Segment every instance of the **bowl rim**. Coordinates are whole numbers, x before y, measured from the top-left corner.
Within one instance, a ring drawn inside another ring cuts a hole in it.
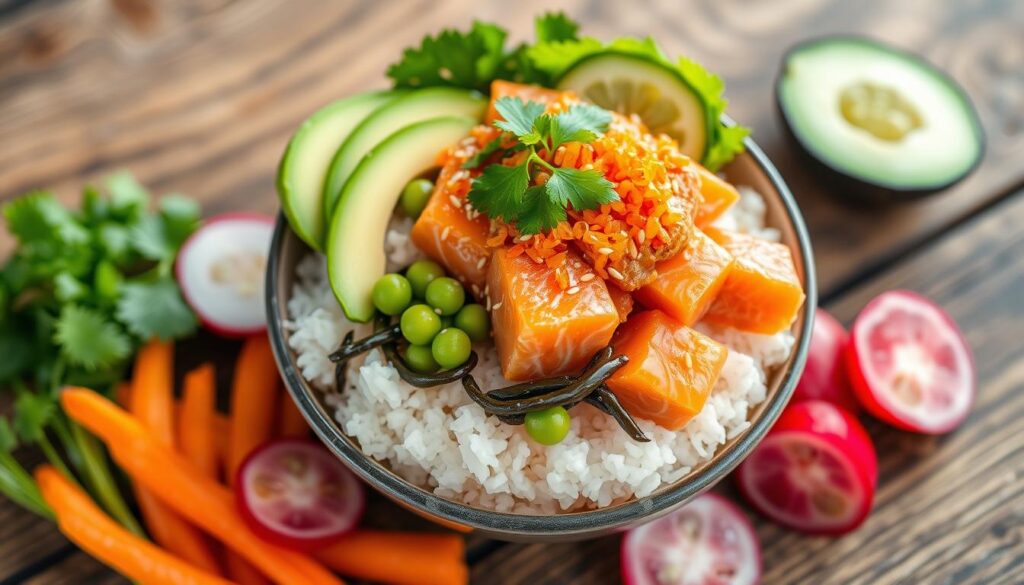
[[[268,331],[275,359],[288,391],[320,440],[357,475],[390,498],[417,512],[445,523],[477,530],[495,537],[567,538],[589,536],[622,528],[663,515],[714,486],[738,465],[762,439],[786,406],[806,362],[817,299],[816,277],[809,235],[795,200],[779,172],[753,140],[748,137],[744,139],[746,151],[776,190],[795,235],[804,277],[806,299],[801,309],[803,321],[789,366],[775,395],[764,406],[761,416],[736,440],[723,446],[693,474],[648,496],[604,508],[553,515],[528,515],[498,512],[475,507],[439,496],[407,481],[361,450],[341,429],[332,416],[312,394],[316,391],[302,377],[289,349],[281,317],[286,304],[277,294],[277,280],[284,241],[290,231],[286,219],[279,212],[269,253],[265,284]]]

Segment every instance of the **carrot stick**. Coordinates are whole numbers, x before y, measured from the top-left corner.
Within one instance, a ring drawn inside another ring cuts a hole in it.
[[[131,411],[154,435],[165,446],[172,447],[174,443],[173,402],[173,344],[151,340],[140,350],[136,359],[131,400]],[[145,487],[135,486],[136,498],[146,525],[155,541],[167,550],[193,565],[209,573],[220,574],[220,568],[204,535],[159,501]]]
[[[330,568],[349,576],[396,585],[465,585],[468,581],[468,568],[464,560],[464,540],[459,535],[424,533],[400,533],[364,530],[359,530],[347,536],[337,543],[316,552],[314,556]]]
[[[198,569],[156,546],[130,533],[103,513],[86,494],[73,485],[52,467],[44,465],[36,469],[34,474],[44,499],[55,512],[60,531],[70,540],[89,554],[134,581],[154,585],[179,585],[187,583],[197,585],[229,585],[228,581]]]
[[[232,581],[241,585],[271,585],[271,582],[255,567],[239,555],[227,550],[224,559],[227,573]]]
[[[229,486],[233,484],[239,466],[252,450],[272,437],[275,413],[278,407],[278,397],[279,376],[267,335],[258,335],[246,340],[237,359],[232,388],[231,405],[231,430],[226,475]]]
[[[161,443],[141,425],[139,421],[96,392],[82,388],[66,388],[61,395],[61,404],[68,416],[92,432],[105,442],[114,459],[131,478],[151,491],[171,508],[223,542],[281,585],[318,584],[340,584],[340,580],[309,557],[266,543],[252,533],[236,511],[234,499],[230,491],[215,481],[206,477],[178,454]]]
[[[183,394],[178,422],[179,451],[199,469],[205,476],[216,479],[218,472],[218,464],[214,434],[214,419],[216,404],[216,382],[214,365],[206,363],[188,373],[184,379]]]
[[[277,424],[277,436],[284,438],[308,438],[310,430],[308,424],[299,410],[292,397],[284,392],[281,399],[280,412]]]

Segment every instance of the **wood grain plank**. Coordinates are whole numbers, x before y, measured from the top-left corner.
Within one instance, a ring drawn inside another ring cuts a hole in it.
[[[856,289],[828,308],[847,323],[870,298],[886,289],[907,288],[924,293],[944,305],[960,324],[976,356],[979,394],[971,415],[961,429],[945,437],[925,437],[897,431],[875,422],[867,423],[879,455],[880,481],[873,512],[862,529],[837,539],[806,537],[759,520],[755,521],[763,549],[766,583],[968,583],[1019,582],[1024,578],[1024,475],[1024,346],[1019,333],[1024,327],[1024,232],[1017,228],[1024,220],[1024,191],[946,237],[938,245],[895,266],[885,274]],[[474,578],[517,584],[613,582],[618,570],[618,537],[574,544],[506,546],[473,567]],[[735,497],[731,484],[716,489]]]
[[[87,555],[80,553],[76,553],[30,578],[22,582],[26,585],[66,585],[70,583],[85,585],[127,585],[129,581]]]

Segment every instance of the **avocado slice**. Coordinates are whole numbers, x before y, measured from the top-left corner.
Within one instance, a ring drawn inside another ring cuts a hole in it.
[[[330,162],[343,141],[364,118],[383,105],[399,96],[403,92],[379,91],[357,94],[331,103],[317,111],[304,121],[290,140],[279,165],[277,177],[277,191],[284,211],[291,227],[300,238],[316,250],[321,250],[326,233],[326,220],[321,199],[325,180]]]
[[[900,200],[923,196],[947,188],[965,177],[976,167],[984,152],[984,137],[978,115],[963,90],[949,77],[919,56],[861,37],[837,36],[806,42],[791,49],[785,56],[776,88],[777,105],[794,142],[846,193],[871,200]]]
[[[365,155],[383,140],[401,128],[431,118],[453,116],[481,119],[487,104],[486,99],[478,92],[446,87],[437,87],[413,91],[378,109],[365,119],[347,138],[333,159],[324,185],[323,200],[325,216],[330,218],[345,183]]]
[[[364,156],[344,185],[331,220],[326,248],[329,281],[333,291],[347,317],[355,322],[368,322],[373,316],[372,289],[376,281],[385,274],[386,260],[383,244],[388,224],[401,193],[408,182],[435,167],[438,153],[465,137],[478,122],[474,117],[438,117],[406,126],[389,136]]]

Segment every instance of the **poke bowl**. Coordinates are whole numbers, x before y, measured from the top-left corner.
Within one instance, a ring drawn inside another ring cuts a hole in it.
[[[688,66],[677,68],[642,44],[628,43],[589,55],[551,84],[493,80],[489,98],[471,89],[414,86],[344,98],[316,113],[294,134],[277,176],[282,203],[268,258],[265,295],[270,341],[287,389],[320,440],[366,483],[402,506],[443,526],[505,540],[548,541],[587,538],[629,528],[671,512],[718,483],[752,451],[784,409],[804,367],[816,301],[814,261],[801,213],[779,173],[754,141],[721,111],[725,101],[686,96]],[[600,77],[623,72],[638,77],[631,98],[614,101],[624,83]]]

